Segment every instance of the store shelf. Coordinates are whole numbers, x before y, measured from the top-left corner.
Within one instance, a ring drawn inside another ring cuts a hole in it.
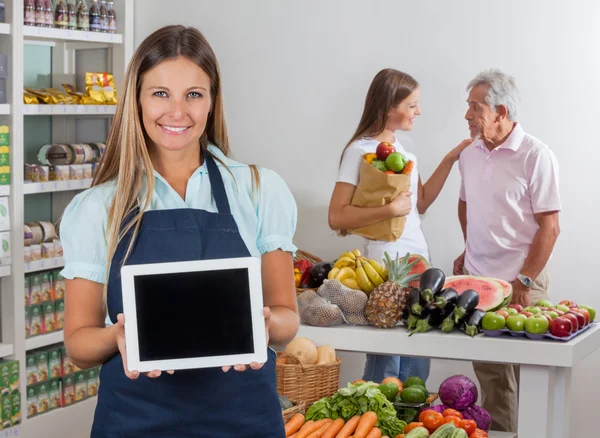
[[[44,39],[57,41],[71,41],[106,44],[122,44],[123,40],[123,36],[120,34],[115,34],[95,32],[89,32],[65,29],[48,28],[32,26],[24,26],[23,31],[24,39],[29,40]]]
[[[10,104],[0,104],[0,115],[10,115],[11,111],[11,109]]]
[[[6,277],[11,275],[11,266],[9,265],[3,265],[5,266],[0,266],[0,278],[2,277]]]
[[[59,258],[45,259],[37,261],[33,261],[29,263],[25,263],[25,267],[24,272],[27,273],[31,273],[58,268],[62,268],[64,265],[64,259],[61,257],[57,257]]]
[[[36,349],[63,342],[64,340],[64,335],[63,331],[59,331],[53,333],[42,335],[37,336],[26,339],[26,350],[28,351]]]
[[[93,179],[87,179],[83,180],[55,181],[50,182],[36,183],[25,182],[24,187],[24,195],[57,192],[79,190],[88,189],[91,185]]]
[[[41,115],[59,116],[78,115],[83,116],[114,115],[116,111],[116,105],[39,105],[27,104],[23,106],[25,115],[35,116],[36,115],[43,116]]]
[[[10,185],[0,185],[0,196],[9,196],[10,194]]]
[[[3,357],[11,356],[13,353],[14,352],[12,344],[0,344],[0,358],[5,358]]]
[[[48,436],[56,437],[75,436],[79,437],[90,436],[91,426],[93,421],[93,417],[97,402],[97,395],[69,406],[57,409],[31,418],[27,418],[24,426],[29,432],[34,426],[36,430],[52,431],[51,435],[45,434]]]
[[[11,32],[10,24],[8,23],[0,23],[0,34],[5,35],[9,35]]]

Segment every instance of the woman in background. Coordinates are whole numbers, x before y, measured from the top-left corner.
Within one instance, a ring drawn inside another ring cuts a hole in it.
[[[405,228],[400,238],[394,242],[380,241],[365,239],[363,252],[366,257],[382,262],[384,253],[388,252],[393,257],[409,253],[418,254],[430,260],[428,246],[421,227],[420,214],[424,214],[440,193],[454,164],[464,148],[470,144],[472,140],[465,140],[446,155],[431,177],[423,184],[419,176],[416,157],[405,150],[403,146],[395,137],[395,130],[412,131],[416,117],[421,114],[419,106],[419,83],[408,74],[392,69],[384,69],[375,76],[367,93],[363,113],[356,131],[344,149],[335,187],[331,198],[329,210],[329,225],[333,230],[340,231],[364,227],[392,217],[406,217]],[[381,207],[363,208],[350,205],[352,198],[359,181],[360,167],[364,153],[374,153],[381,142],[387,142],[414,164],[410,179],[410,191],[400,193],[392,202]],[[381,382],[385,377],[398,377],[403,383],[409,376],[417,376],[426,381],[430,371],[430,359],[368,354],[363,379],[369,381]]]

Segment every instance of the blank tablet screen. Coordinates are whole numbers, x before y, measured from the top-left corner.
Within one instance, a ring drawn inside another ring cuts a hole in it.
[[[139,356],[141,361],[163,360],[254,353],[248,269],[247,268],[148,275],[138,275],[134,277],[139,349]]]

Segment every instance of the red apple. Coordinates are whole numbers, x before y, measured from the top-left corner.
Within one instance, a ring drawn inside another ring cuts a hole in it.
[[[552,310],[557,313],[560,316],[564,316],[565,313],[557,309]]]
[[[571,311],[567,313],[567,315],[572,314],[576,316],[578,320],[579,328],[580,329],[581,329],[587,325],[585,316],[582,314],[578,313],[574,311]]]
[[[553,319],[552,318],[550,315],[544,313],[543,316],[547,319],[550,324],[552,324]]]
[[[563,300],[558,304],[566,306],[570,308],[575,307],[577,307],[577,305],[574,301],[568,300]]]
[[[504,310],[499,310],[495,312],[495,313],[503,317],[505,320],[510,316],[508,312]]]
[[[520,314],[525,315],[527,317],[529,317],[533,315],[533,313],[524,311],[523,311],[521,312],[520,313]]]
[[[376,151],[377,159],[383,161],[385,161],[388,156],[392,153],[396,151],[393,145],[387,142],[381,142],[377,147]]]
[[[523,306],[519,304],[511,304],[507,307],[516,309],[518,312],[522,312],[523,310]]]
[[[579,308],[575,308],[577,309],[573,309],[573,312],[579,313],[583,315],[584,316],[586,321],[586,325],[590,324],[591,320],[591,317],[589,312],[585,309]]]
[[[560,337],[566,337],[570,335],[573,331],[573,326],[572,322],[568,318],[560,317],[553,320],[550,326],[550,332],[553,336]]]
[[[580,328],[579,324],[579,320],[576,315],[570,312],[561,317],[562,318],[565,318],[571,321],[572,325],[572,331],[575,332],[579,330]],[[559,318],[557,318],[557,319],[561,319]]]

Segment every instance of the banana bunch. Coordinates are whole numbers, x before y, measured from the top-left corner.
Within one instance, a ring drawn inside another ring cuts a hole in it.
[[[372,291],[387,280],[387,270],[376,261],[362,256],[359,250],[356,249],[352,251],[343,253],[336,261],[332,269],[328,275],[328,280],[336,279],[346,286],[352,289],[362,290],[367,293]]]

